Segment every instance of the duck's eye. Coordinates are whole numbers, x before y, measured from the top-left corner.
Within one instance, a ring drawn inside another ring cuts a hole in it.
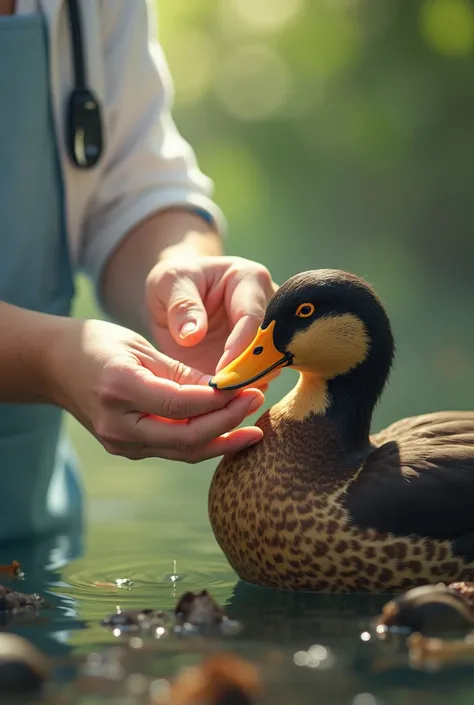
[[[313,304],[311,303],[305,303],[300,305],[299,305],[296,311],[296,316],[300,317],[301,318],[307,318],[313,315],[315,308]]]

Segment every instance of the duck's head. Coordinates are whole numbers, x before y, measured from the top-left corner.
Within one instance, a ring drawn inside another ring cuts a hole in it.
[[[355,275],[338,270],[323,269],[300,273],[285,282],[274,295],[267,308],[264,319],[253,342],[243,353],[215,375],[208,384],[219,390],[237,389],[251,384],[265,376],[278,367],[291,366],[318,383],[324,383],[327,393],[327,410],[348,408],[357,402],[360,416],[361,406],[365,406],[371,413],[389,375],[394,353],[394,343],[389,321],[381,301],[368,283]]]

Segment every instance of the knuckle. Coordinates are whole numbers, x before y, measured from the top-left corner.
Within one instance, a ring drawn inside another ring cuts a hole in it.
[[[111,426],[107,415],[101,415],[99,418],[93,421],[93,427],[95,435],[103,441],[108,442],[113,442],[112,436],[110,432],[111,430]]]
[[[263,317],[262,313],[259,313],[255,311],[249,311],[242,314],[242,316],[244,316],[250,320],[256,329],[262,323],[262,319]],[[264,309],[264,306],[261,307]]]
[[[168,307],[168,311],[174,313],[186,313],[192,310],[196,309],[196,301],[192,297],[184,295],[180,295],[170,301]]]
[[[189,465],[193,465],[198,463],[200,462],[199,458],[196,454],[192,453],[184,453],[182,457],[182,462],[184,462]]]
[[[234,264],[234,270],[250,277],[255,278],[261,283],[268,285],[272,280],[272,276],[268,268],[264,265],[258,262],[237,258]]]
[[[178,269],[174,266],[169,266],[167,267],[159,266],[154,269],[154,282],[159,281],[161,285],[166,286],[171,286],[178,276]]]
[[[113,406],[123,401],[123,382],[125,370],[120,367],[115,365],[111,366],[105,368],[97,390],[97,394],[99,402],[102,406]]]
[[[186,278],[194,280],[196,277],[198,269],[193,263],[187,262],[179,262],[174,261],[171,265],[168,261],[165,265],[160,265],[158,269],[155,269],[153,282],[156,287],[157,283],[166,290],[172,291],[177,281],[180,281]]]
[[[183,380],[188,383],[192,376],[192,372],[189,367],[180,361],[175,359],[169,359],[167,362],[168,370],[168,374],[171,379],[178,384]],[[180,398],[180,403],[186,406],[186,411],[190,411],[189,410],[185,401]]]
[[[108,454],[118,457],[122,457],[128,460],[135,461],[142,459],[142,455],[139,449],[132,447],[127,448],[121,447],[117,441],[101,439],[101,444]]]
[[[122,452],[123,457],[127,459],[135,462],[143,459],[144,456],[138,451],[133,451],[129,450],[123,453]]]
[[[103,438],[101,438],[101,444],[108,454],[115,456],[119,456],[122,454],[120,448],[111,441],[106,440]]]
[[[95,433],[100,440],[104,444],[113,445],[118,443],[119,439],[113,424],[109,419],[105,417],[98,420],[94,425],[94,429]]]
[[[271,283],[272,279],[271,273],[268,268],[261,264],[257,264],[256,269],[256,277],[266,285]]]
[[[188,418],[189,409],[189,405],[182,399],[176,396],[166,398],[162,400],[162,416],[166,418],[173,419],[183,419]]]

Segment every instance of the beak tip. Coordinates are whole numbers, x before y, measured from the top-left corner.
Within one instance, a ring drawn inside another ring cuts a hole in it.
[[[216,382],[214,382],[212,378],[208,381],[208,384],[211,388],[216,389],[218,389],[218,386]]]

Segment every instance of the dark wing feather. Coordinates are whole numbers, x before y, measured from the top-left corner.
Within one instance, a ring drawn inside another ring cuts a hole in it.
[[[346,506],[355,524],[362,528],[372,528],[382,532],[391,532],[399,536],[414,534],[431,538],[453,540],[459,537],[461,541],[470,532],[474,532],[474,412],[441,412],[405,419],[395,423],[371,439],[376,449],[370,454],[358,476],[349,487],[346,497]],[[468,540],[468,544],[474,548],[474,540]]]

